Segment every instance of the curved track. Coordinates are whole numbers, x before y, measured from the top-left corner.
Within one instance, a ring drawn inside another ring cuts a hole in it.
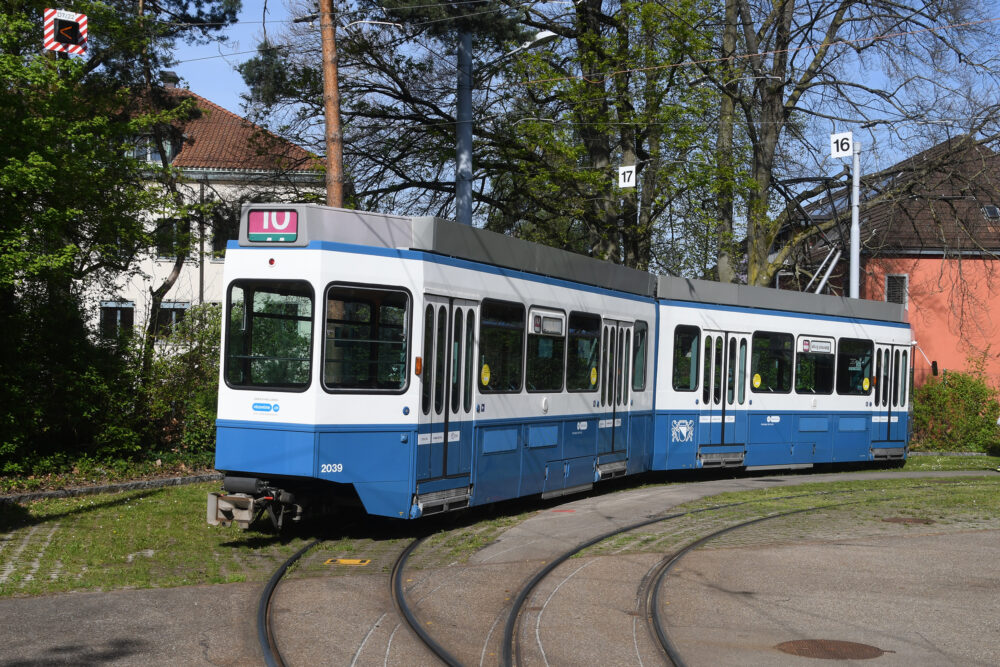
[[[641,624],[638,618],[645,619],[649,633],[649,643],[645,643],[644,652],[662,650],[662,659],[678,665],[684,664],[683,656],[672,642],[660,613],[660,591],[671,572],[685,556],[709,542],[731,532],[770,520],[855,503],[850,497],[867,489],[800,492],[769,498],[769,501],[799,498],[814,498],[839,496],[821,504],[809,502],[809,507],[760,516],[715,530],[666,555],[652,566],[644,565],[646,573],[639,581],[639,572],[635,573],[636,606],[633,615],[637,617],[633,630]],[[523,620],[542,608],[527,607],[528,602],[541,583],[552,576],[557,568],[582,551],[622,534],[654,524],[697,514],[716,512],[757,501],[753,500],[649,516],[587,539],[573,547],[545,559],[545,566],[531,574],[525,573],[519,588],[513,590],[509,603],[497,608],[496,627],[504,623],[502,643],[495,647],[502,665],[524,664],[531,657],[527,652],[522,656],[519,637],[527,630],[522,630]],[[442,616],[419,619],[415,611],[419,605],[406,599],[404,571],[414,553],[425,542],[426,535],[409,541],[393,564],[389,582],[389,593],[401,623],[413,630],[413,636],[439,660],[448,665],[471,664],[469,647],[452,633],[452,639],[443,642],[429,633],[427,627],[441,627]],[[284,665],[269,626],[268,604],[275,588],[287,569],[321,540],[317,540],[302,548],[276,571],[261,597],[258,613],[258,637],[268,665]],[[488,653],[484,643],[480,663]],[[486,636],[488,643],[492,628]]]
[[[273,635],[270,620],[270,602],[278,584],[290,566],[299,560],[304,554],[322,541],[317,539],[303,547],[283,563],[274,573],[264,588],[258,604],[257,619],[257,637],[267,665],[271,667],[285,667]]]
[[[681,667],[685,664],[676,647],[667,634],[659,612],[659,592],[666,577],[681,559],[695,549],[723,535],[739,529],[774,519],[841,505],[842,503],[800,509],[761,517],[736,524],[711,533],[689,544],[674,554],[662,560],[650,572],[645,581],[646,590],[643,599],[646,607],[644,615],[652,635],[656,637],[665,654],[672,664]]]

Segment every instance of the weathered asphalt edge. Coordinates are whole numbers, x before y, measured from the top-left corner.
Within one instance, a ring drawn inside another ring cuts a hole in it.
[[[211,481],[221,480],[223,476],[220,472],[211,474],[183,477],[136,481],[97,486],[56,490],[4,496],[0,496],[0,504],[15,504],[45,499],[74,497],[137,490],[161,488],[171,486],[178,486]]]

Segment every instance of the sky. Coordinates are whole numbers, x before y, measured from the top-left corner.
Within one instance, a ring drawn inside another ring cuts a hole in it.
[[[243,7],[237,24],[223,30],[230,39],[227,43],[192,47],[178,41],[175,57],[180,63],[171,68],[183,79],[180,85],[230,111],[242,115],[242,109],[240,95],[248,92],[241,76],[235,69],[236,65],[252,57],[262,36],[265,25],[264,0],[243,0]],[[283,0],[267,0],[266,28],[269,34],[276,34],[282,31],[289,16]]]

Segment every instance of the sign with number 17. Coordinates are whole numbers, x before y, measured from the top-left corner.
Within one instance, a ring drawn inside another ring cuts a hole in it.
[[[636,167],[633,165],[629,166],[619,167],[619,187],[624,188],[634,188],[636,184]]]
[[[853,137],[852,132],[844,132],[846,133],[831,134],[831,157],[835,158],[850,157],[853,153]]]

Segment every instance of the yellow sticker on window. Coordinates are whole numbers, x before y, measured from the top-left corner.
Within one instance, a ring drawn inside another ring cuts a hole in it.
[[[482,386],[488,386],[490,382],[491,376],[490,368],[488,364],[483,364],[481,371],[481,378],[480,378]]]
[[[754,374],[752,380],[754,388],[759,388],[761,384],[761,378],[760,374]]]
[[[598,376],[597,368],[593,366],[590,375],[590,382],[592,386],[597,384]]]
[[[863,379],[863,385],[862,383],[863,390],[867,392],[869,390],[870,386],[870,381],[867,377]]]

